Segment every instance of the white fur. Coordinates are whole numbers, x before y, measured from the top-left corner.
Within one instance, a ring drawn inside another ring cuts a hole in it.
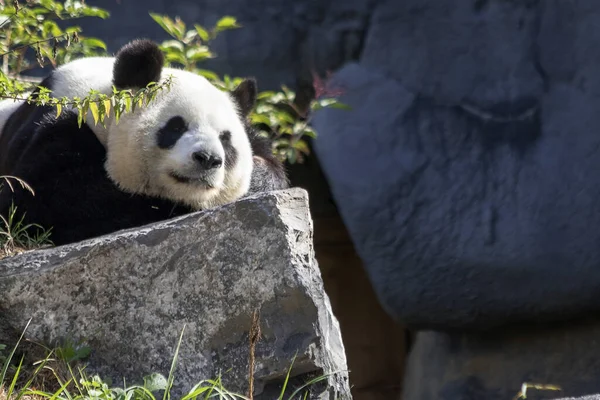
[[[58,98],[65,96],[70,98],[77,97],[83,98],[88,95],[91,89],[95,89],[102,93],[108,94],[112,93],[112,74],[115,57],[89,57],[75,60],[58,67],[53,73],[52,96]],[[16,101],[11,99],[0,101],[0,133],[10,115],[24,102],[21,100]],[[87,121],[91,121],[90,126],[100,141],[105,145],[107,132],[105,128],[100,124],[94,126],[91,112],[89,112]],[[22,96],[27,97],[29,93]]]
[[[64,97],[72,98],[77,97],[81,98],[86,97],[92,88],[100,92],[108,95],[112,93],[112,74],[115,57],[88,57],[75,60],[58,67],[53,73],[52,96],[57,98]],[[89,110],[87,118],[88,124],[103,145],[106,145],[108,130],[101,124],[94,124],[91,112]]]
[[[249,187],[253,164],[250,143],[234,103],[228,94],[216,88],[204,77],[181,70],[164,68],[161,79],[172,76],[171,90],[162,90],[149,105],[122,116],[119,122],[111,121],[107,144],[108,157],[105,166],[109,175],[123,190],[133,193],[144,193],[181,201],[196,209],[202,209],[231,202],[245,194]],[[197,167],[192,155],[195,151],[208,147],[214,150],[224,158],[225,155],[218,135],[225,130],[231,131],[231,142],[237,153],[237,163],[227,170],[223,164],[211,178],[214,188],[203,187],[196,183],[180,183],[170,176],[171,171],[187,177],[195,177]],[[159,149],[156,144],[156,133],[173,116],[180,116],[188,122],[188,129],[170,150]]]
[[[0,101],[0,136],[2,133],[2,131],[8,119],[24,101],[22,100],[5,99],[7,100]]]

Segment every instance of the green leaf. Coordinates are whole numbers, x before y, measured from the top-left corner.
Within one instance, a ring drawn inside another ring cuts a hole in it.
[[[78,111],[78,127],[81,128],[83,121],[83,114],[84,114],[82,110],[80,108]]]
[[[303,135],[313,138],[316,138],[317,136],[316,132],[311,128],[307,126],[304,130],[303,133]]]
[[[264,92],[260,92],[257,96],[257,100],[260,100],[268,98],[273,96],[277,93],[273,91],[262,91]]]
[[[99,112],[98,105],[97,103],[92,101],[92,102],[89,103],[89,108],[91,112],[94,119],[95,124],[97,124],[99,120]]]
[[[149,12],[149,14],[153,20],[159,24],[168,34],[174,37],[175,37],[175,28],[173,22],[169,17],[158,14],[157,13]]]
[[[83,44],[92,48],[101,48],[105,50],[107,50],[106,44],[102,41],[98,39],[94,38],[86,38],[81,40],[82,44]]]
[[[197,62],[200,61],[214,57],[207,46],[200,46],[189,49],[186,53],[186,58],[191,61]]]
[[[111,103],[110,99],[106,99],[105,101],[104,99],[105,116],[108,117],[109,117],[110,113]]]
[[[177,40],[166,40],[168,41],[163,41],[161,45],[162,50],[165,51],[174,50],[183,53],[185,49],[184,44]]]
[[[207,30],[203,27],[197,24],[194,25],[196,31],[201,39],[205,42],[207,42],[210,40],[210,36]]]
[[[196,73],[197,73],[212,81],[216,81],[220,79],[219,78],[217,74],[211,71],[203,69],[196,69]]]
[[[126,112],[130,112],[132,108],[132,98],[129,96],[128,96],[124,98],[125,104],[125,108]]]
[[[187,60],[186,61],[185,55],[181,53],[170,52],[165,54],[165,61],[169,63],[176,62],[180,64],[185,65]]]
[[[279,111],[275,113],[275,116],[278,120],[292,124],[294,124],[295,120],[290,114],[284,111]]]
[[[251,122],[254,124],[262,123],[268,125],[272,124],[270,118],[264,115],[254,113],[254,114],[251,115]]]
[[[348,110],[352,108],[340,102],[334,98],[324,98],[311,102],[311,109],[315,111],[318,110],[329,107],[330,108]]]
[[[350,106],[340,102],[336,102],[332,104],[331,103],[330,107],[336,109],[348,110],[352,110],[352,108]]]
[[[150,374],[152,375],[144,377],[144,386],[147,390],[151,392],[155,392],[161,390],[166,390],[168,385],[167,379],[161,374],[157,373]]]
[[[241,27],[241,25],[237,24],[237,19],[231,16],[223,16],[217,23],[215,27],[216,31],[219,32],[229,29],[233,29]]]
[[[297,140],[293,145],[294,148],[299,151],[305,154],[310,154],[310,150],[306,142],[305,142],[301,140]]]

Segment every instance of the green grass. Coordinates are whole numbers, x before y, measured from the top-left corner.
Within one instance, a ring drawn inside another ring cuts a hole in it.
[[[24,251],[54,245],[50,239],[51,229],[48,230],[37,224],[24,224],[25,212],[19,217],[17,213],[17,207],[12,203],[6,216],[0,215],[0,258],[17,254]],[[0,176],[0,178],[4,179],[12,191],[15,191],[10,180],[14,179],[25,189],[35,195],[33,189],[25,182],[17,177],[9,176]]]
[[[0,373],[0,400],[171,400],[171,394],[180,347],[183,336],[183,329],[178,340],[168,377],[158,373],[145,376],[143,384],[119,387],[112,387],[96,375],[88,376],[82,367],[73,368],[67,359],[72,360],[77,359],[78,352],[88,353],[87,349],[75,349],[71,342],[64,347],[51,350],[43,360],[34,363],[35,369],[24,378],[23,356],[17,365],[11,363],[23,338],[27,326],[13,349],[4,359],[0,358],[2,369]],[[218,378],[201,380],[185,394],[176,400],[201,400],[206,399],[251,400],[251,397],[232,392],[225,388],[219,375]],[[286,396],[287,387],[295,358],[294,357],[289,368],[280,394],[276,400],[306,399],[308,395],[307,390],[310,386],[325,380],[332,374],[325,374],[310,380]],[[51,390],[37,389],[35,383],[43,372],[50,376],[44,380],[56,389]],[[11,366],[13,370],[10,378],[8,373]],[[5,348],[0,347],[0,357]]]

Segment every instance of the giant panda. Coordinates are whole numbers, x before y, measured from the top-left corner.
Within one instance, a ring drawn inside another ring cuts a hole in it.
[[[232,93],[220,90],[203,77],[183,70],[164,67],[164,56],[156,43],[145,39],[137,39],[123,46],[114,57],[84,58],[70,62],[54,70],[40,85],[51,89],[53,96],[84,97],[91,88],[110,95],[112,88],[137,90],[152,82],[159,82],[171,75],[171,88],[161,90],[150,104],[122,115],[118,122],[111,118],[106,121],[106,128],[89,118],[79,128],[76,110],[63,111],[57,118],[55,107],[7,101],[0,105],[0,175],[19,177],[34,189],[33,195],[15,183],[0,188],[0,213],[6,216],[13,203],[17,208],[17,214],[25,212],[24,223],[34,223],[51,229],[51,240],[57,246],[229,203],[253,193],[290,187],[283,164],[273,156],[270,141],[259,136],[249,125],[248,115],[255,105],[257,92],[255,79],[245,79]]]

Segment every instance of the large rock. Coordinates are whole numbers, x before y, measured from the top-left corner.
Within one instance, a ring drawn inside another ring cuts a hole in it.
[[[435,99],[413,93],[396,80],[357,64],[351,64],[339,71],[331,84],[347,90],[341,100],[353,107],[353,111],[327,110],[316,115],[315,125],[320,134],[315,146],[341,212],[381,300],[390,314],[413,327],[442,329],[491,328],[508,324],[560,320],[600,311],[600,229],[600,182],[595,171],[600,170],[600,137],[594,128],[600,121],[595,95],[579,87],[558,82],[552,84],[539,100],[537,107],[531,114],[504,121],[488,119],[461,104],[450,106],[437,103]]]
[[[490,112],[505,113],[519,113],[534,105],[543,89],[543,78],[537,69],[535,49],[539,10],[536,0],[508,1],[486,0],[457,1],[421,0],[382,0],[374,10],[361,59],[362,64],[373,70],[379,70],[401,82],[411,91],[426,96],[434,97],[437,101],[450,104],[461,101]]]
[[[294,365],[294,384],[302,383],[316,374],[346,370],[346,360],[337,321],[331,312],[329,300],[324,292],[320,273],[313,255],[312,226],[305,190],[291,189],[252,197],[215,209],[67,246],[26,253],[0,261],[0,325],[19,330],[32,318],[27,336],[51,344],[62,339],[86,339],[94,351],[90,360],[91,369],[116,382],[140,382],[142,377],[153,372],[168,373],[177,340],[182,328],[186,325],[176,373],[176,392],[188,390],[201,379],[212,378],[222,371],[225,385],[240,393],[246,393],[248,368],[248,336],[253,310],[259,310],[263,337],[256,348],[256,398],[273,399],[297,351],[299,355]],[[349,398],[347,374],[343,372],[330,376],[327,388],[315,387],[310,398]]]
[[[319,136],[314,146],[339,208],[376,291],[388,313],[411,328],[431,330],[418,333],[407,368],[403,400],[511,399],[523,382],[554,383],[565,387],[563,394],[545,393],[543,398],[578,396],[600,391],[599,349],[595,343],[600,323],[596,320],[583,323],[584,317],[594,317],[600,310],[600,180],[600,145],[598,104],[600,53],[594,45],[600,35],[600,3],[592,1],[511,1],[477,0],[467,2],[387,0],[376,6],[360,61],[346,65],[334,75],[331,85],[346,92],[341,98],[353,111],[321,110],[313,121]]]

